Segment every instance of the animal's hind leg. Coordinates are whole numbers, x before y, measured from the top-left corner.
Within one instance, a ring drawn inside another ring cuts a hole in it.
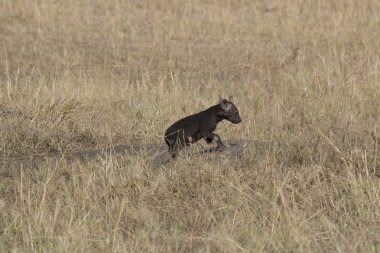
[[[167,138],[166,138],[165,137],[165,141],[170,151],[171,143]]]
[[[177,156],[178,150],[176,147],[175,142],[173,145],[172,143],[169,147],[169,150],[168,151],[171,157],[174,158]]]
[[[179,150],[183,148],[184,146],[189,145],[181,138],[177,138],[169,147],[169,152],[172,157],[173,158],[177,157]]]
[[[165,140],[167,144],[169,147],[169,151],[170,155],[174,158],[176,157],[180,149],[181,149],[186,146],[191,145],[189,144],[193,142],[193,140],[191,137],[187,138],[184,135],[183,129],[182,131],[177,131],[175,138],[165,138]]]
[[[174,150],[170,152],[170,154],[172,158],[176,158],[178,153],[178,150]]]
[[[174,140],[170,143],[169,149],[169,152],[172,158],[175,158],[177,155],[180,148],[178,141],[178,139]]]
[[[175,158],[177,153],[176,142],[177,141],[172,139],[166,138],[165,137],[165,141],[168,146],[168,151],[172,158]]]

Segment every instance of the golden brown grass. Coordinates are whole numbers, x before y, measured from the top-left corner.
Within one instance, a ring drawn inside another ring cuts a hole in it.
[[[0,251],[23,252],[380,252],[380,156],[379,152],[380,106],[380,2],[375,0],[267,1],[175,1],[27,0],[0,0],[0,153],[3,164],[0,169]],[[213,155],[183,158],[158,171],[151,170],[151,157],[144,154],[116,159],[110,156],[85,163],[51,159],[33,166],[11,166],[6,162],[17,157],[46,156],[56,152],[68,153],[115,144],[161,142],[166,127],[179,118],[213,105],[221,95],[233,95],[243,119],[240,125],[222,123],[217,129],[223,138],[243,138],[271,141],[271,150],[259,156],[249,155],[237,160],[216,159]]]

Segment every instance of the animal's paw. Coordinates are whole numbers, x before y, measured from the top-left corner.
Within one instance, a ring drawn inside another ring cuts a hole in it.
[[[208,137],[206,138],[205,139],[206,143],[208,144],[212,143],[213,139],[209,137]]]
[[[218,145],[215,149],[215,151],[217,151],[221,152],[225,150],[225,146],[223,145]]]

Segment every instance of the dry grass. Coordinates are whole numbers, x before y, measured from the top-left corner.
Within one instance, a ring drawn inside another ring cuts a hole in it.
[[[223,138],[244,138],[271,141],[272,149],[259,157],[249,155],[238,160],[216,159],[211,155],[197,158],[183,158],[159,171],[151,170],[151,158],[144,154],[120,159],[109,157],[85,163],[71,163],[49,159],[40,164],[26,167],[0,165],[0,251],[19,252],[380,252],[380,156],[379,152],[380,126],[380,29],[380,2],[375,0],[267,1],[182,1],[20,0],[0,0],[0,154],[2,161],[25,156],[48,156],[53,152],[69,153],[88,148],[103,147],[111,144],[161,142],[166,127],[176,119],[214,104],[221,95],[233,95],[242,115],[241,125],[221,124],[217,129]]]

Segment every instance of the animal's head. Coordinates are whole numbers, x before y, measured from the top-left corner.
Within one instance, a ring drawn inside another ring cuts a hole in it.
[[[236,106],[231,102],[226,99],[221,98],[219,102],[219,105],[221,109],[221,113],[220,113],[223,118],[231,122],[236,124],[241,122],[242,121],[240,117],[239,112]]]

